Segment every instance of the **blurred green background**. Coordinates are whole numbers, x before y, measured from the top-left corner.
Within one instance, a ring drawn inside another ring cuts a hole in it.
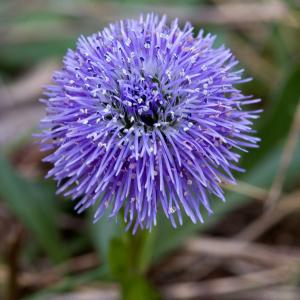
[[[119,1],[73,0],[30,0],[26,1],[0,0],[0,299],[10,300],[119,299],[119,281],[128,286],[128,299],[237,299],[299,299],[300,267],[300,108],[300,1],[186,0]],[[171,18],[178,17],[181,22],[191,21],[196,30],[202,28],[218,36],[216,45],[224,44],[232,49],[248,76],[254,80],[241,88],[246,92],[262,99],[263,114],[256,124],[258,135],[262,140],[260,147],[243,156],[242,164],[248,172],[238,175],[240,184],[234,187],[225,186],[227,203],[212,199],[215,214],[205,217],[205,224],[194,225],[186,220],[182,227],[174,229],[162,218],[149,237],[141,232],[139,237],[144,243],[133,250],[130,235],[120,238],[121,226],[105,219],[92,226],[89,212],[79,216],[72,211],[73,203],[55,195],[54,181],[43,179],[49,166],[40,162],[43,156],[31,136],[43,114],[43,107],[38,102],[43,86],[50,82],[52,71],[59,67],[63,56],[68,48],[74,48],[77,37],[81,34],[88,34],[101,30],[108,22],[153,11],[166,14]],[[136,270],[132,276],[128,275],[133,266]]]

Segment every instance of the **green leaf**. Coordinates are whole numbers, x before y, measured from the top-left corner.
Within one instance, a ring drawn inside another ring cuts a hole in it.
[[[115,238],[110,241],[109,256],[109,260],[111,271],[113,276],[119,280],[124,280],[127,278],[128,274],[129,263],[128,258],[128,251],[127,244],[124,238]]]
[[[89,225],[89,229],[92,242],[99,255],[100,258],[103,263],[109,265],[109,249],[111,240],[120,236],[124,232],[124,228],[121,224],[117,223],[115,219],[110,219],[108,210],[98,222],[94,224],[91,222],[96,206],[94,210],[90,209],[91,213],[87,215],[89,219],[88,221]]]
[[[142,273],[146,272],[150,266],[153,258],[153,254],[155,250],[155,246],[156,236],[157,231],[155,227],[150,233],[146,230],[142,232],[143,237],[143,241],[141,247],[139,255],[139,268]]]
[[[155,229],[151,232],[146,231],[140,232],[133,236],[131,232],[125,233],[125,228],[121,218],[116,222],[115,218],[111,219],[109,217],[109,209],[98,222],[94,224],[90,221],[97,207],[90,210],[91,213],[87,215],[89,219],[88,221],[91,238],[92,242],[96,249],[102,262],[105,264],[109,263],[109,254],[111,246],[111,241],[115,241],[121,238],[125,234],[126,238],[126,241],[121,241],[129,247],[129,243],[128,239],[132,239],[135,244],[133,249],[128,251],[136,252],[136,247],[139,247],[139,252],[135,259],[137,262],[138,267],[141,272],[145,271],[149,266],[151,262],[152,254],[152,250],[154,246],[155,238]]]
[[[9,206],[11,210],[27,227],[35,236],[38,242],[55,262],[60,262],[67,257],[64,245],[59,235],[58,229],[56,225],[57,213],[55,206],[54,191],[44,184],[40,184],[32,182],[23,178],[16,173],[5,158],[0,153],[0,196]]]
[[[248,169],[254,165],[259,160],[271,153],[275,146],[281,143],[286,138],[293,121],[293,115],[299,102],[300,94],[300,64],[291,71],[278,89],[275,94],[276,95],[269,105],[271,105],[270,107],[266,107],[264,112],[261,116],[261,126],[258,131],[257,135],[261,138],[260,148],[253,151],[252,156],[249,155],[243,165]]]
[[[61,40],[44,41],[36,42],[27,42],[15,44],[12,48],[12,44],[5,44],[1,46],[0,57],[0,65],[6,67],[26,67],[43,60],[48,57],[53,57],[57,56],[59,57],[63,56],[68,48],[75,48],[75,37],[70,38]]]

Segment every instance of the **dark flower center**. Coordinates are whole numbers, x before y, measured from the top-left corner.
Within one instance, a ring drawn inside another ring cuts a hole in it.
[[[166,103],[166,99],[165,99],[160,86],[159,81],[156,77],[140,75],[139,78],[135,78],[125,79],[119,80],[119,89],[120,93],[121,105],[118,105],[122,111],[124,115],[124,119],[126,123],[127,127],[131,127],[131,124],[137,122],[141,123],[143,125],[153,127],[159,121],[159,117],[162,112],[164,112],[164,106]]]

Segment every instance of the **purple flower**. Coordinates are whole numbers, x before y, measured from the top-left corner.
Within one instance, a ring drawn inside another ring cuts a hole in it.
[[[162,209],[173,226],[182,222],[182,212],[194,222],[203,221],[201,214],[203,208],[210,213],[209,195],[214,194],[224,200],[220,183],[235,183],[231,170],[242,171],[237,165],[240,157],[238,153],[246,147],[255,147],[259,139],[252,136],[252,120],[258,117],[259,111],[245,111],[242,106],[259,102],[251,96],[245,96],[234,86],[250,80],[242,78],[243,70],[234,69],[237,63],[230,50],[223,47],[213,48],[215,37],[200,30],[197,36],[193,36],[193,28],[188,22],[181,30],[176,19],[168,27],[166,16],[160,18],[152,13],[135,20],[126,20],[111,24],[101,32],[85,37],[80,37],[75,51],[69,50],[65,56],[63,69],[54,73],[53,79],[55,84],[48,87],[46,91],[47,99],[41,101],[47,105],[47,116],[40,122],[44,131],[40,134],[42,149],[53,151],[45,160],[54,165],[48,174],[58,182],[58,192],[77,200],[76,211],[81,212],[93,205],[98,205],[93,220],[98,221],[107,209],[114,218],[122,208],[125,220],[134,232],[139,227],[150,229],[156,223],[157,210]]]

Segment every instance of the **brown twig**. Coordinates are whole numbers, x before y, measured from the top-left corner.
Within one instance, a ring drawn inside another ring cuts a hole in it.
[[[113,286],[101,286],[96,290],[88,289],[90,290],[75,292],[71,293],[62,295],[52,296],[51,299],[45,299],[48,300],[118,300],[120,299],[120,295],[118,290],[116,286],[112,285]]]
[[[19,284],[19,258],[21,247],[22,241],[23,229],[18,225],[12,231],[7,244],[7,251],[6,255],[7,261],[7,282],[6,289],[7,295],[6,300],[15,300],[19,299],[19,289],[20,291]]]
[[[37,101],[37,98],[41,95],[43,86],[50,82],[52,73],[58,67],[58,63],[54,60],[50,60],[42,63],[36,66],[32,69],[26,74],[23,74],[21,78],[7,85],[1,82],[0,89],[0,112],[4,113],[6,109],[11,108],[17,108],[22,104]]]
[[[269,229],[275,224],[277,223],[290,213],[300,210],[300,191],[297,191],[284,197],[277,207],[277,208],[264,215],[249,226],[233,237],[236,241],[241,243],[239,247],[241,247],[245,249],[254,244],[250,242],[254,240]],[[197,276],[198,278],[202,278],[208,275],[214,271],[223,261],[223,259],[219,257],[213,256],[211,263],[202,268],[198,271]],[[186,265],[190,265],[191,259],[186,261]],[[219,244],[219,249],[222,250],[223,246]],[[213,254],[213,249],[210,253]],[[258,197],[259,201],[262,200]],[[242,193],[245,191],[242,189]],[[246,195],[251,196],[246,193]],[[238,251],[238,248],[235,250]],[[205,247],[205,245],[202,246]],[[179,267],[182,268],[182,266]]]
[[[281,220],[289,214],[295,211],[300,209],[300,191],[296,191],[282,198],[282,202],[281,200],[274,209],[266,211],[262,216],[258,218],[239,233],[235,237],[242,240],[252,241],[256,239]]]
[[[253,47],[253,43],[249,42],[247,43],[236,34],[233,33],[229,35],[229,42],[230,46],[237,57],[241,61],[247,66],[251,74],[262,81],[268,86],[270,87],[274,86],[277,82],[278,74],[277,70],[272,63],[265,58]],[[265,72],[261,72],[262,69]]]
[[[99,259],[97,253],[90,253],[84,255],[73,258],[57,266],[50,268],[46,270],[41,270],[37,273],[38,272],[25,272],[18,274],[18,285],[22,287],[31,288],[41,288],[49,285],[59,281],[64,276],[67,274],[72,274],[85,271],[91,269],[95,268],[99,266]],[[5,275],[8,271],[8,267],[4,265],[0,265],[0,283],[4,281]]]
[[[275,286],[270,289],[271,288],[266,288],[257,290],[253,290],[248,292],[244,292],[242,295],[242,299],[245,300],[258,300],[256,299],[263,300],[298,300],[299,298],[300,291],[298,287],[287,285],[283,285],[279,286]],[[241,294],[236,294],[238,295],[232,295],[228,297],[224,297],[225,299],[236,300],[241,300]]]
[[[287,214],[291,213],[289,209],[285,209],[286,205],[290,202],[294,202],[294,199],[298,200],[300,206],[300,193],[298,192],[294,193],[286,197],[289,199],[283,199],[281,203],[277,203],[281,195],[283,186],[287,171],[289,166],[299,138],[300,132],[300,102],[298,103],[296,111],[292,125],[289,132],[277,173],[274,180],[267,198],[266,202],[267,210],[262,216],[257,219],[237,235],[236,238],[251,241],[249,240],[254,240],[272,226],[284,218]]]
[[[0,88],[0,126],[1,130],[0,135],[0,145],[6,145],[16,139],[16,137],[20,137],[27,134],[31,129],[37,125],[43,114],[43,107],[38,103],[38,99],[41,95],[43,86],[50,82],[53,70],[58,66],[57,62],[51,60],[38,65],[31,70],[20,79],[6,86],[2,82]]]
[[[31,129],[36,127],[39,121],[44,114],[44,108],[40,105],[36,105],[23,107],[22,109],[10,110],[5,115],[1,115],[0,120],[0,129],[1,127],[0,136],[0,145],[6,145],[25,135],[28,135]]]
[[[56,282],[60,280],[66,274],[82,272],[99,266],[99,261],[97,253],[90,253],[77,257],[73,258],[62,264],[53,268],[50,268],[44,271],[42,271],[37,274],[36,272],[32,273],[27,272],[20,275],[20,285],[28,287],[38,287],[40,288]]]
[[[191,253],[201,254],[213,257],[218,257],[223,259],[227,259],[234,258],[247,260],[259,262],[266,265],[273,266],[279,266],[283,264],[295,264],[300,263],[300,252],[297,253],[292,251],[287,252],[275,250],[274,247],[269,247],[261,244],[249,243],[245,241],[240,241],[235,239],[215,238],[205,237],[201,236],[200,238],[191,238],[185,243],[184,250]]]
[[[215,5],[190,5],[192,6],[176,5],[168,6],[160,4],[150,5],[135,3],[135,5],[116,3],[105,1],[100,3],[88,1],[83,4],[79,2],[66,3],[63,5],[53,5],[46,7],[39,0],[31,1],[30,5],[23,6],[19,11],[26,12],[34,9],[43,8],[55,13],[84,18],[99,20],[106,22],[126,17],[139,15],[141,11],[148,11],[162,13],[168,12],[169,17],[177,17],[183,20],[188,20],[196,24],[209,24],[243,26],[249,24],[265,22],[283,21],[289,25],[298,26],[297,19],[293,17],[284,1],[274,0],[266,0],[230,1],[224,1]],[[8,13],[14,15],[16,10],[13,6]]]
[[[163,294],[166,299],[178,300],[183,299],[185,300],[190,299],[206,299],[209,297],[218,297],[218,298],[236,295],[247,291],[256,290],[276,285],[289,283],[297,271],[297,266],[284,266],[273,268],[273,269],[250,273],[244,275],[210,280],[203,282],[195,282],[175,283],[167,286],[162,289]]]

